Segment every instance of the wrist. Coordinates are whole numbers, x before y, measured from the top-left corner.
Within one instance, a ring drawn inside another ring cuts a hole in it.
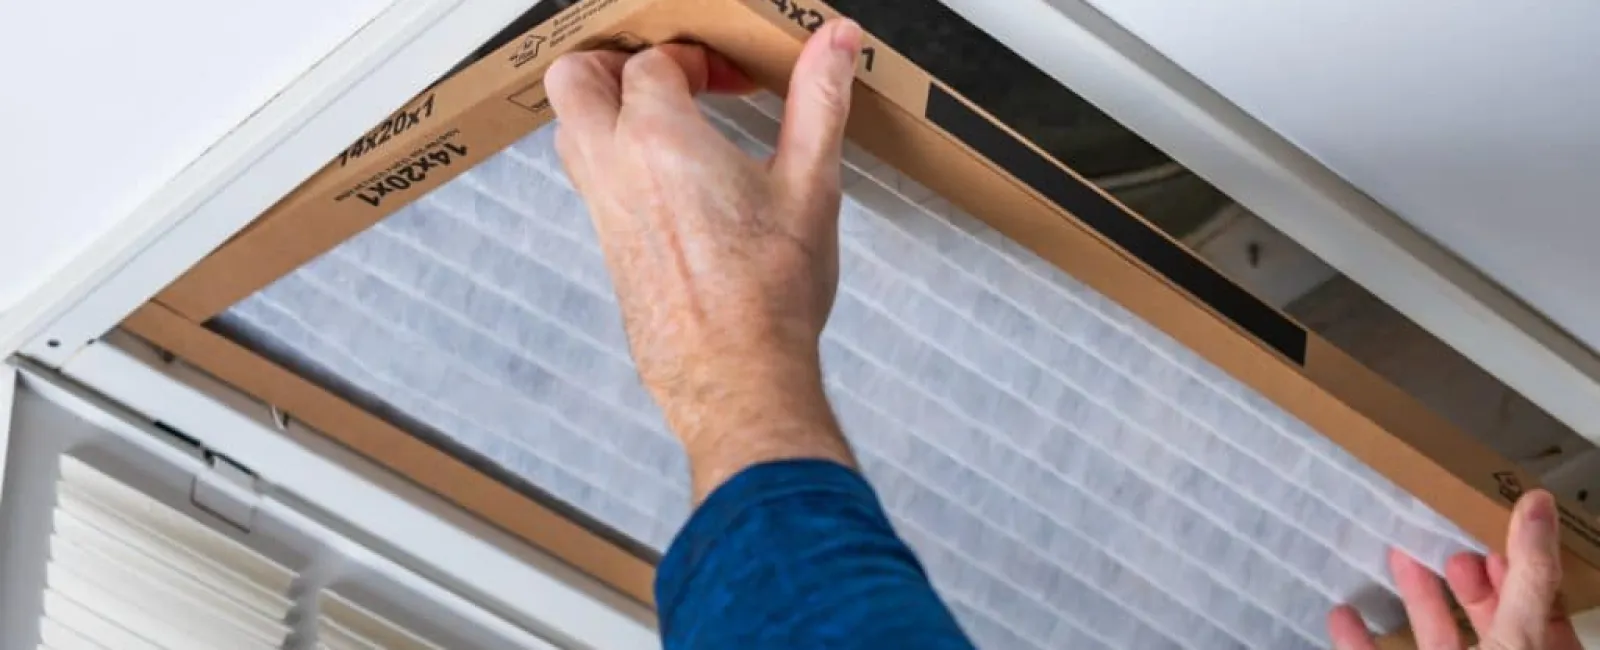
[[[730,432],[764,429],[787,424],[832,423],[832,416],[823,389],[820,366],[813,355],[757,355],[725,353],[697,364],[679,380],[666,385],[654,384],[650,388],[674,433],[687,447],[699,440],[719,438]]]
[[[689,455],[696,503],[744,468],[764,462],[804,458],[821,458],[852,467],[856,464],[825,396],[818,357],[814,354],[718,355],[723,362],[700,365],[695,379],[669,387],[651,387],[667,421]]]

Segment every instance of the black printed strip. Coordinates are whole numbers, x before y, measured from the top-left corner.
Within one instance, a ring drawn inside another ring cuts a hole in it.
[[[931,84],[925,117],[1129,253],[1266,344],[1302,366],[1305,362],[1307,335],[1305,330],[1146,222],[1134,216],[1081,181],[938,86]]]

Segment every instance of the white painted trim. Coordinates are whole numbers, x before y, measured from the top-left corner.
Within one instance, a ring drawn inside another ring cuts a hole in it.
[[[1591,649],[1600,648],[1600,607],[1577,613],[1571,617],[1580,642],[1581,647]]]
[[[93,242],[60,273],[0,316],[0,357],[19,349],[42,363],[58,367],[86,344],[105,332],[317,170],[341,148],[433,81],[539,0],[397,0],[193,162],[142,205]]]
[[[8,452],[11,442],[11,433],[13,418],[13,408],[16,392],[16,388],[19,378],[17,370],[8,363],[0,363],[0,499],[3,499],[4,480],[7,466]]]
[[[273,559],[297,574],[298,593],[289,595],[303,609],[317,593],[342,577],[370,575],[432,605],[418,616],[434,626],[469,627],[472,638],[495,639],[494,647],[553,650],[556,646],[407,568],[372,548],[337,532],[274,492],[259,494],[241,485],[222,481],[213,486],[238,500],[254,502],[258,508],[254,522],[271,523],[242,534],[224,534],[260,552],[264,541],[279,549],[292,549],[294,560],[282,554]],[[29,395],[18,398],[35,400],[34,409],[47,405],[60,409],[61,416],[79,418],[88,426],[51,431],[38,412],[28,424],[39,428],[18,433],[19,450],[27,463],[54,467],[64,455],[89,448],[115,458],[133,473],[121,475],[118,480],[180,510],[191,506],[173,502],[174,493],[161,487],[190,484],[194,477],[212,472],[195,450],[166,441],[137,415],[34,363],[19,369]],[[8,536],[37,534],[13,510],[10,521],[0,521],[0,526],[19,526],[4,530]],[[286,469],[263,465],[264,475],[281,475]],[[38,473],[31,494],[36,498],[49,498],[38,489]],[[56,470],[48,470],[48,483],[54,483]],[[20,613],[6,611],[15,623]],[[35,551],[41,556],[47,552],[42,546]],[[408,626],[419,621],[404,617]],[[48,534],[48,514],[43,526]]]
[[[1590,440],[1600,442],[1600,357],[1471,268],[1425,237],[1398,217],[1091,6],[1089,0],[943,0],[949,7],[1224,191],[1256,214]]]
[[[337,514],[357,540],[377,540],[398,556],[424,565],[421,572],[476,597],[476,601],[562,645],[602,648],[655,648],[659,643],[649,612],[637,604],[628,604],[554,559],[484,524],[308,431],[279,431],[265,407],[200,373],[178,365],[159,366],[104,341],[84,348],[60,371],[149,418],[169,424],[208,448],[255,469],[276,494],[289,495],[315,508]]]
[[[1600,449],[1588,449],[1571,455],[1542,474],[1541,479],[1545,487],[1560,497],[1580,502],[1593,513],[1600,504]],[[1586,498],[1578,498],[1581,492]]]

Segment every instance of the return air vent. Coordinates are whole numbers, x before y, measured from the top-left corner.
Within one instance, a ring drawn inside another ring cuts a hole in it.
[[[62,457],[51,539],[41,647],[168,648],[282,648],[293,630],[287,622],[296,602],[290,597],[296,574],[196,521],[70,457]]]
[[[267,462],[250,490],[231,480],[211,478],[219,471],[197,438],[170,434],[55,378],[33,373],[17,390],[14,414],[0,419],[4,493],[0,498],[0,649],[97,650],[436,650],[448,648],[551,650],[536,618],[520,625],[445,586],[454,583],[423,576],[391,551],[387,540],[364,540],[333,512],[304,507],[269,481],[283,470]],[[232,515],[198,503],[197,497],[248,506],[250,528],[239,527]],[[436,523],[409,519],[417,535],[448,536]],[[229,436],[273,436],[272,430],[231,427]]]

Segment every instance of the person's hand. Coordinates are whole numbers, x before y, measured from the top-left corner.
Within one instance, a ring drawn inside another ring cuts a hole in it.
[[[1514,509],[1505,555],[1494,554],[1486,558],[1473,554],[1459,554],[1447,562],[1445,579],[1478,636],[1480,650],[1582,650],[1573,626],[1557,602],[1557,591],[1561,581],[1560,546],[1555,503],[1550,493],[1537,489],[1521,496]],[[1464,646],[1439,581],[1428,568],[1396,550],[1390,555],[1390,563],[1418,648],[1458,650]],[[1330,636],[1337,650],[1369,650],[1376,647],[1358,613],[1346,605],[1333,609],[1328,622]]]
[[[744,466],[765,460],[814,456],[852,463],[822,391],[818,345],[837,290],[841,148],[862,32],[852,21],[833,21],[816,32],[803,49],[792,78],[780,140],[771,160],[754,160],[722,136],[704,117],[692,97],[702,91],[748,90],[752,84],[727,61],[697,45],[667,44],[638,53],[594,52],[566,55],[551,66],[544,81],[559,121],[556,145],[568,172],[588,205],[613,281],[638,372],[691,455],[696,501]]]

